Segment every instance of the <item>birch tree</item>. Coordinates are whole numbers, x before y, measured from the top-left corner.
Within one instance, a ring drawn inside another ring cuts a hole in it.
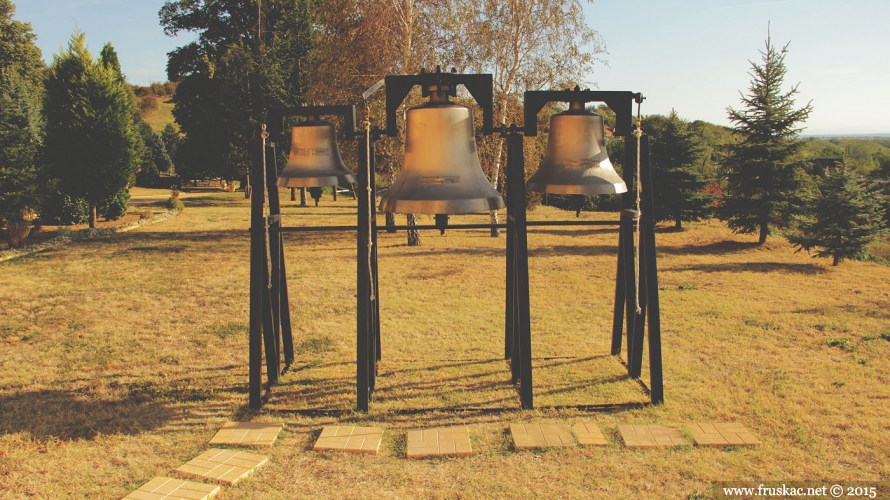
[[[584,83],[606,50],[600,35],[588,26],[584,19],[581,0],[455,0],[448,13],[439,11],[443,26],[450,31],[438,48],[444,57],[452,57],[457,65],[468,72],[491,73],[493,77],[496,126],[521,122],[523,93],[528,90],[547,90]],[[484,140],[482,147],[494,148],[487,170],[492,186],[498,188],[504,157],[504,138]],[[497,211],[491,211],[491,222],[496,224],[498,220]],[[499,230],[492,228],[492,237],[499,236]]]

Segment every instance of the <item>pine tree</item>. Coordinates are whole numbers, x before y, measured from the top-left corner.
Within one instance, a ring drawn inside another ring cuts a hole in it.
[[[878,188],[874,182],[860,179],[853,171],[847,168],[839,167],[827,175],[820,187],[821,196],[815,202],[813,207],[814,219],[801,227],[800,234],[789,236],[789,241],[807,252],[818,247],[815,257],[832,257],[834,267],[846,259],[857,259],[864,255],[868,245],[886,231],[883,220],[884,208],[878,195]]]
[[[798,93],[796,85],[786,92],[781,89],[787,71],[784,62],[788,44],[778,50],[767,37],[761,64],[752,63],[752,80],[748,95],[740,98],[745,110],[727,109],[730,121],[735,125],[735,131],[744,137],[740,142],[729,146],[729,154],[725,166],[728,172],[724,206],[720,213],[735,232],[748,233],[759,232],[759,243],[765,243],[770,227],[785,228],[791,224],[793,216],[803,204],[808,180],[798,158],[802,143],[795,138],[802,129],[798,126],[807,119],[812,109],[810,104],[798,109],[794,109],[794,95]]]
[[[39,177],[40,171],[37,164],[42,138],[42,120],[40,114],[41,83],[45,69],[39,49],[34,45],[34,36],[29,24],[13,20],[14,5],[7,0],[0,0],[0,222],[5,222],[11,246],[22,246],[30,230],[30,219],[39,208],[41,197]]]
[[[140,163],[143,146],[134,122],[136,113],[132,89],[127,85],[119,71],[109,61],[95,60],[85,46],[85,34],[75,31],[66,50],[54,58],[46,84],[45,116],[46,120],[46,158],[55,177],[59,179],[59,190],[73,197],[86,199],[90,206],[90,227],[95,227],[98,204],[118,194],[127,187]]]
[[[655,217],[657,221],[674,220],[676,229],[682,229],[682,222],[699,220],[710,216],[713,210],[714,196],[703,191],[708,184],[702,171],[705,152],[704,142],[689,130],[689,124],[680,118],[673,109],[664,123],[652,130],[647,129],[647,121],[651,121],[653,117],[647,117],[643,124],[651,138],[650,153],[652,164],[652,182],[655,187],[654,191]]]

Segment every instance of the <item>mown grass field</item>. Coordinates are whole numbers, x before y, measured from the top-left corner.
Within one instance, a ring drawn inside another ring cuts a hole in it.
[[[226,420],[241,419],[282,422],[286,428],[256,474],[219,494],[219,499],[362,498],[708,498],[716,481],[881,481],[890,496],[890,366],[890,267],[856,261],[832,268],[828,259],[811,259],[777,238],[758,248],[753,237],[734,235],[719,221],[691,224],[685,232],[658,232],[666,405],[611,413],[548,409],[544,406],[646,401],[646,396],[609,351],[617,234],[613,228],[535,228],[529,233],[535,403],[543,409],[521,412],[503,355],[505,238],[490,238],[487,231],[424,232],[422,247],[407,247],[404,233],[379,235],[383,362],[370,413],[353,414],[355,368],[355,240],[353,234],[286,234],[286,251],[297,358],[260,412],[247,410],[248,232],[249,204],[240,193],[185,198],[186,211],[172,219],[111,237],[54,248],[0,264],[0,498],[120,498],[157,475],[165,475],[210,447],[207,442]],[[627,423],[678,425],[688,422],[743,422],[764,442],[758,448],[633,450],[622,447],[616,426]],[[597,423],[610,441],[609,447],[515,452],[506,430],[510,422],[575,424],[583,421]],[[468,458],[420,460],[404,459],[406,431],[438,425],[468,425],[475,454]],[[361,456],[310,450],[322,427],[336,422],[385,427],[381,455]],[[357,216],[354,201],[323,199],[320,207],[283,206],[285,225],[348,224]],[[529,213],[531,219],[573,218],[571,214],[544,207]],[[340,409],[341,413],[304,415],[292,410]],[[453,222],[485,222],[486,216],[466,216]],[[583,214],[590,218],[612,219],[614,214]]]
[[[160,133],[169,122],[176,125],[172,114],[174,106],[173,102],[164,98],[157,99],[158,108],[148,113],[144,116],[144,120],[149,124],[154,133]]]

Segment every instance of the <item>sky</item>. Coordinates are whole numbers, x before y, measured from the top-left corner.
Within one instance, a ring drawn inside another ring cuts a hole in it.
[[[777,48],[787,44],[785,89],[799,83],[796,101],[799,107],[811,101],[814,109],[805,125],[803,135],[863,134],[890,133],[890,33],[890,0],[597,0],[584,6],[586,23],[601,35],[607,52],[588,79],[592,89],[642,92],[646,98],[642,106],[642,114],[667,114],[674,108],[682,118],[729,126],[726,107],[742,108],[739,91],[747,93],[750,83],[750,61],[759,63],[768,33]],[[193,40],[194,34],[167,38],[157,20],[163,0],[13,0],[16,5],[15,19],[31,23],[46,62],[50,63],[76,27],[85,32],[88,46],[96,55],[107,41],[112,43],[118,53],[123,71],[131,83],[143,85],[166,80],[166,53]]]

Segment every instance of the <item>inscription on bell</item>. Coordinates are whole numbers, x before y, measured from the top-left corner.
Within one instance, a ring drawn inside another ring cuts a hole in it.
[[[569,159],[571,160],[566,160],[564,164],[565,168],[589,168],[599,166],[599,162],[594,161],[585,159]]]
[[[330,148],[293,148],[293,154],[299,156],[330,156]]]
[[[423,176],[421,181],[423,185],[431,185],[454,184],[460,184],[460,176]]]

